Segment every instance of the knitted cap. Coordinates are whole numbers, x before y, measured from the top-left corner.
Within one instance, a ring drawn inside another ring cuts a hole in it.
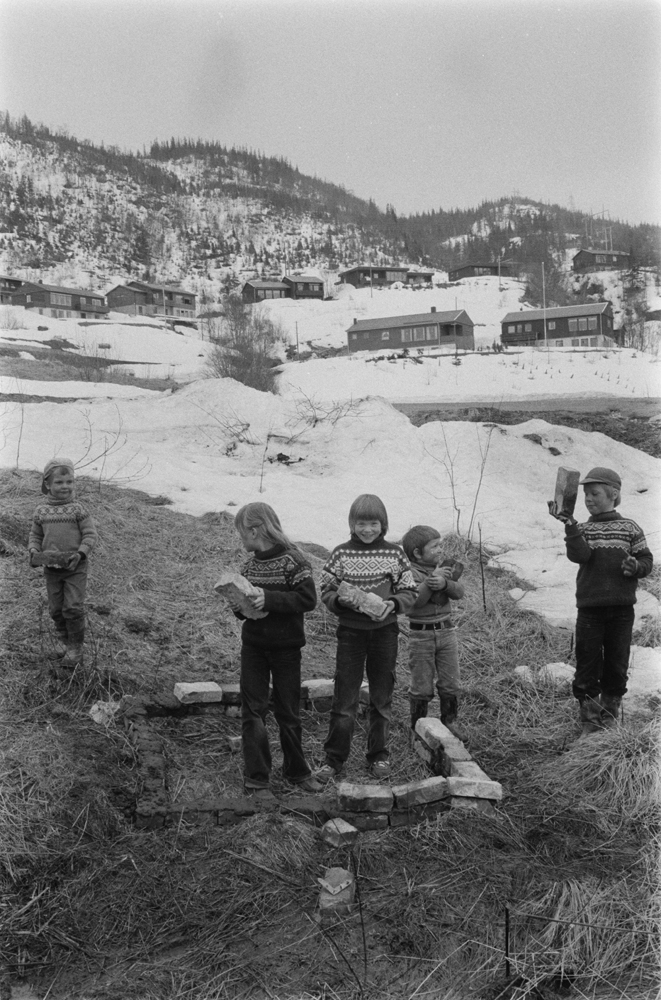
[[[55,469],[61,467],[67,468],[74,476],[74,464],[71,459],[64,457],[55,457],[48,462],[45,467],[43,472],[41,488],[41,492],[46,495],[49,491],[46,482],[51,472]]]
[[[591,483],[595,483],[604,484],[621,489],[621,478],[616,472],[610,469],[602,467],[595,467],[588,472],[585,478],[580,481],[580,485]]]

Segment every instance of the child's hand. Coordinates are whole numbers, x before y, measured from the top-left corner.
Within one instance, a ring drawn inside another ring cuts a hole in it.
[[[30,567],[35,568],[33,561],[33,556],[37,554],[38,550],[34,549],[30,549],[28,553],[28,562]]]
[[[440,567],[439,565],[427,579],[427,584],[430,590],[442,591],[447,588],[447,580],[451,578],[452,572],[452,567]]]
[[[621,566],[624,576],[631,577],[637,573],[638,567],[638,563],[635,557],[629,554],[622,562]]]
[[[67,565],[67,570],[72,571],[76,569],[80,562],[82,557],[80,552],[75,552],[69,559]]]
[[[561,508],[559,508],[557,502],[555,501],[547,501],[549,512],[551,516],[565,524],[576,524],[574,517],[563,512]]]
[[[375,621],[382,621],[384,620],[395,611],[395,605],[393,601],[389,600],[385,602],[386,606],[384,612],[378,617],[370,615]]]
[[[248,599],[255,610],[263,610],[265,601],[265,595],[263,589],[258,588],[258,592],[254,594],[249,595]]]

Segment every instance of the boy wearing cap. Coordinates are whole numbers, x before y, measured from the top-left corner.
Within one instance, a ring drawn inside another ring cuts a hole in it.
[[[637,580],[651,573],[653,558],[642,530],[633,520],[624,517],[615,510],[621,499],[621,478],[611,469],[598,467],[591,470],[580,482],[584,490],[584,500],[590,516],[586,523],[578,524],[573,517],[558,511],[556,504],[550,504],[550,514],[565,523],[565,539],[568,558],[579,565],[577,576],[576,668],[572,691],[579,702],[583,736],[616,725],[622,697],[626,692],[628,668],[636,598]]]
[[[44,469],[41,491],[47,498],[35,508],[28,541],[29,558],[32,566],[34,554],[45,553],[44,573],[50,614],[61,642],[57,644],[56,650],[63,666],[73,669],[82,659],[85,626],[84,605],[87,581],[88,556],[96,543],[97,534],[91,515],[83,504],[74,498],[74,467],[71,459],[58,457],[51,460]]]

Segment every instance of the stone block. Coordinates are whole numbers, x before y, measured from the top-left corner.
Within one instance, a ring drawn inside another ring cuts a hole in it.
[[[388,828],[391,813],[347,812],[343,812],[342,817],[360,832],[364,832],[374,830],[383,830]]]
[[[305,816],[311,818],[316,825],[321,825],[331,818],[337,817],[339,813],[337,801],[334,795],[326,793],[322,795],[308,795],[292,797],[284,797],[280,803],[281,812]]]
[[[489,815],[496,815],[495,807],[492,801],[478,798],[463,798],[455,797],[450,800],[452,810],[460,810],[477,812]]]
[[[334,916],[344,916],[351,912],[354,902],[356,886],[354,875],[345,869],[335,867],[327,870],[323,878],[317,879],[321,887],[319,898],[319,910],[323,921]]]
[[[179,682],[175,684],[173,693],[180,703],[185,704],[197,704],[215,702],[221,702],[223,694],[221,686],[214,682],[199,682]]]
[[[449,740],[443,747],[444,752],[451,762],[460,761],[471,761],[471,755],[463,743],[455,737],[451,742]]]
[[[355,844],[358,838],[359,832],[356,827],[339,817],[327,821],[321,828],[320,836],[322,841],[334,847],[340,847],[351,846]]]
[[[231,735],[226,737],[228,747],[232,753],[239,753],[242,749],[242,739],[241,735]]]
[[[489,780],[476,780],[471,778],[455,777],[451,777],[447,779],[449,793],[454,797],[469,798],[478,798],[498,801],[502,799],[502,786],[497,782]]]
[[[419,739],[415,739],[413,743],[413,748],[418,756],[427,764],[431,764],[433,755],[429,747]]]
[[[320,698],[332,698],[334,691],[334,681],[330,679],[321,678],[323,679],[314,679],[302,682],[301,689],[301,697],[313,701]]]
[[[226,705],[241,705],[240,683],[224,683],[221,685],[222,689],[222,702]]]
[[[234,797],[226,797],[215,800],[215,802],[218,812],[230,812],[239,817],[243,817],[255,815],[258,810],[253,800],[245,796],[238,796]]]
[[[393,808],[393,795],[392,788],[376,784],[361,784],[343,781],[337,784],[336,791],[338,805],[341,811],[349,810],[354,812],[387,813]]]
[[[479,766],[475,761],[452,761],[451,777],[468,778],[481,781],[491,781],[489,777]]]
[[[416,722],[415,729],[416,734],[426,745],[431,751],[441,746],[445,748],[446,743],[451,740],[456,740],[456,738],[448,728],[443,725],[439,719],[432,717],[425,717],[420,719]]]
[[[392,787],[394,803],[394,808],[401,809],[408,809],[415,806],[438,801],[448,796],[447,778],[441,777],[431,777],[407,784]]]
[[[423,804],[406,809],[394,809],[389,815],[389,819],[391,827],[398,827],[412,825],[432,819],[442,813],[449,811],[451,804],[454,800],[448,797],[442,800]]]

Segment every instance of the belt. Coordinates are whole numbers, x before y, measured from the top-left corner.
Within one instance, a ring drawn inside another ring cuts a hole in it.
[[[410,622],[410,630],[441,630],[454,628],[453,622],[446,620],[437,622],[429,623],[422,623]]]

